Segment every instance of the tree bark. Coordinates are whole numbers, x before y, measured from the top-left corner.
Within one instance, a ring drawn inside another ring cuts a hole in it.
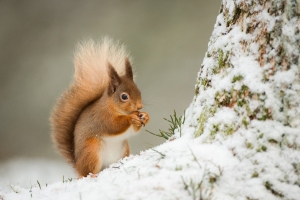
[[[274,198],[294,199],[294,196],[285,191],[288,187],[293,192],[300,191],[300,77],[300,59],[299,55],[300,41],[300,1],[292,0],[223,0],[204,60],[198,75],[194,100],[187,110],[186,120],[182,132],[192,132],[203,143],[209,143],[220,144],[231,150],[232,154],[240,160],[241,165],[237,166],[237,170],[242,170],[246,167],[250,168],[249,180],[261,180],[265,190],[272,194]],[[233,179],[243,179],[245,178],[232,176]],[[251,199],[255,197],[250,197],[245,194],[247,198]]]

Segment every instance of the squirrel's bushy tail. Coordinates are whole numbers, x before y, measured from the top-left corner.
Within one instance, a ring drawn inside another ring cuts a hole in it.
[[[75,72],[73,81],[70,87],[66,90],[58,101],[54,108],[50,119],[52,128],[52,138],[60,154],[64,156],[70,164],[71,163],[74,167],[75,162],[74,153],[74,129],[78,118],[83,109],[102,95],[109,83],[107,68],[109,62],[121,76],[124,74],[125,64],[125,58],[129,59],[129,55],[125,50],[124,46],[113,43],[112,39],[105,37],[97,43],[90,39],[79,43],[75,52],[74,58]]]

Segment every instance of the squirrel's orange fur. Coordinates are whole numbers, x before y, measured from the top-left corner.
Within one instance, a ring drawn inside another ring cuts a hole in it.
[[[98,44],[91,40],[79,44],[74,58],[75,72],[73,82],[68,90],[61,97],[54,108],[51,116],[52,136],[54,142],[58,150],[76,170],[80,177],[86,176],[90,173],[95,174],[115,161],[130,154],[127,138],[140,130],[141,126],[147,124],[149,120],[149,116],[147,113],[138,111],[142,108],[142,101],[140,92],[133,80],[133,75],[128,53],[126,52],[124,47],[113,43],[111,39],[105,38]]]

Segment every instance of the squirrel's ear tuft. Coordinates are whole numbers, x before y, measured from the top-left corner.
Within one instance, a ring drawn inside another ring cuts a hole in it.
[[[132,67],[128,58],[125,58],[125,63],[126,77],[131,78],[129,79],[133,80],[133,74]]]
[[[108,74],[110,78],[109,86],[108,90],[109,94],[113,94],[116,90],[119,85],[120,85],[121,81],[121,80],[119,76],[113,67],[109,62],[108,65]]]

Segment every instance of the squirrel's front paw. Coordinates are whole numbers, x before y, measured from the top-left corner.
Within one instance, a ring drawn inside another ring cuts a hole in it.
[[[132,114],[131,115],[131,124],[135,125],[137,127],[141,127],[143,124],[143,122],[138,115],[140,114],[138,113],[134,113]]]
[[[149,122],[150,118],[148,114],[149,113],[144,112],[140,112],[139,115],[139,117],[142,122],[142,123],[144,126]]]

